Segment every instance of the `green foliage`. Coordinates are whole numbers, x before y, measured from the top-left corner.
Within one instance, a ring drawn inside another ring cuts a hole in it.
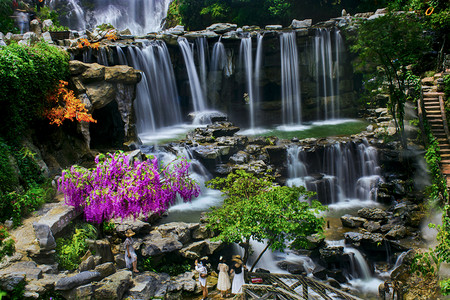
[[[417,254],[411,266],[411,271],[425,278],[439,278],[439,271],[442,263],[450,263],[450,227],[449,206],[445,205],[442,220],[442,225],[429,224],[429,228],[434,228],[438,231],[437,238],[438,245],[433,248],[430,248],[429,251],[423,253]],[[450,279],[447,278],[440,281],[441,291],[444,295],[448,295],[450,292]]]
[[[108,31],[114,29],[115,29],[114,26],[108,23],[104,23],[99,25],[98,24],[97,29],[100,31]]]
[[[0,127],[0,137],[4,138],[8,141],[18,141],[33,121],[42,117],[43,108],[46,104],[46,94],[53,89],[58,84],[60,79],[65,79],[68,75],[69,68],[68,67],[69,56],[66,52],[42,42],[30,47],[21,45],[13,44],[6,47],[0,48],[0,105],[2,109],[0,112],[0,118],[7,126]]]
[[[146,271],[162,273],[166,273],[173,277],[191,270],[192,269],[191,265],[188,261],[168,262],[164,257],[158,264],[150,257],[149,257],[140,262],[140,269]]]
[[[314,194],[303,187],[286,187],[274,186],[271,177],[259,178],[240,169],[234,173],[229,174],[227,178],[219,178],[209,181],[209,187],[220,188],[226,197],[222,207],[214,207],[208,214],[208,228],[218,232],[216,239],[228,243],[239,243],[244,245],[244,262],[248,258],[249,250],[248,244],[251,239],[261,242],[266,240],[269,249],[283,251],[286,246],[285,242],[295,240],[291,247],[303,247],[307,245],[306,237],[323,231],[324,218],[316,215],[325,208],[318,202],[313,200],[310,205],[306,200]]]
[[[12,255],[15,251],[15,244],[14,239],[10,238],[10,234],[4,226],[0,226],[0,260],[2,260],[3,259],[5,255]]]
[[[95,239],[97,236],[97,232],[96,228],[92,225],[87,223],[80,223],[75,226],[74,233],[70,237],[64,238],[58,238],[56,242],[57,244],[56,250],[57,254],[57,259],[59,264],[63,269],[72,270],[77,269],[81,261],[81,257],[86,253],[88,249],[88,245],[85,239]]]
[[[430,49],[429,39],[423,35],[423,28],[414,14],[388,14],[373,20],[361,20],[353,38],[353,44],[350,49],[359,55],[359,59],[355,66],[357,71],[369,73],[379,82],[384,82],[390,97],[388,107],[395,121],[397,132],[400,136],[403,145],[406,146],[406,138],[404,134],[404,108],[406,101],[411,100],[411,97],[408,92],[412,88],[417,89],[419,85],[418,77],[413,75],[410,70],[412,65],[418,62],[423,53]]]
[[[15,27],[13,18],[9,17],[13,15],[12,2],[12,0],[0,0],[0,32],[2,32],[6,34],[8,32],[17,32],[17,28]]]
[[[429,139],[430,143],[425,154],[425,159],[427,163],[429,170],[432,183],[430,187],[428,187],[427,191],[431,199],[437,201],[441,203],[446,200],[449,196],[446,184],[446,180],[442,174],[440,168],[440,159],[438,141],[429,133]]]
[[[49,27],[49,31],[54,32],[64,31],[68,31],[70,29],[66,26],[62,26],[52,25],[53,26]]]
[[[448,103],[450,100],[450,75],[446,75],[444,78],[444,92]]]
[[[45,6],[41,8],[40,12],[37,13],[38,18],[43,21],[49,19],[51,20],[54,26],[58,27],[60,26],[59,17],[58,13],[54,10],[50,9],[50,7],[46,6]]]
[[[102,225],[103,233],[107,234],[111,234],[115,231],[116,227],[116,224],[113,222],[108,221],[107,223],[106,221],[102,223]]]
[[[173,27],[177,25],[183,25],[182,17],[181,17],[179,5],[179,0],[175,0],[170,3],[166,19],[166,24],[165,24],[168,28]]]

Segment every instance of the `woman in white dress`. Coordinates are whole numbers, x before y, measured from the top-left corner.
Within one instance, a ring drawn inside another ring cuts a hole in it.
[[[125,251],[125,258],[126,266],[128,269],[132,268],[133,272],[137,273],[139,272],[137,268],[137,256],[134,249],[133,245],[134,241],[133,241],[132,237],[135,233],[130,229],[128,229],[125,234],[127,237],[124,243]]]
[[[207,298],[208,293],[207,284],[207,278],[208,274],[206,266],[206,260],[203,260],[199,262],[197,261],[199,260],[195,260],[195,269],[199,274],[199,281],[202,291],[202,296],[203,296],[202,300],[206,300]]]
[[[221,293],[221,297],[224,297],[227,293],[228,291],[231,287],[230,279],[228,273],[229,268],[222,256],[219,259],[219,263],[218,268],[219,272],[218,279],[217,288],[220,292]]]
[[[234,255],[232,261],[233,263],[231,267],[231,274],[235,273],[234,274],[231,292],[233,295],[242,293],[242,286],[245,282],[244,281],[244,270],[245,266],[244,266],[240,255]]]

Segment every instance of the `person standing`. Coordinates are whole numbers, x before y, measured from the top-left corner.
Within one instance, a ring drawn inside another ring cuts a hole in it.
[[[206,260],[201,260],[199,263],[198,260],[195,260],[195,269],[199,274],[199,281],[202,291],[202,296],[203,296],[202,300],[206,300],[208,295],[207,282],[208,273],[207,271],[206,264]]]
[[[126,266],[128,269],[132,268],[133,272],[137,273],[139,272],[137,268],[137,256],[134,249],[133,245],[134,241],[133,241],[132,237],[135,233],[130,229],[128,229],[125,234],[127,238],[126,239],[124,243],[125,251],[125,258]]]
[[[218,279],[217,288],[220,292],[222,298],[225,297],[231,287],[230,279],[228,274],[229,268],[227,264],[226,265],[226,260],[221,256],[219,259],[218,269],[219,271]]]
[[[235,273],[234,274],[231,292],[233,295],[242,293],[242,286],[245,282],[244,281],[244,268],[242,260],[240,255],[234,255],[232,259],[233,265],[232,263],[231,270],[231,274]]]

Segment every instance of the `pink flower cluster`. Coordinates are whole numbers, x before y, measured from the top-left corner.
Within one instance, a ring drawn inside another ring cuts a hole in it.
[[[126,154],[121,153],[109,154],[96,156],[96,168],[88,169],[75,165],[68,170],[64,170],[61,177],[58,181],[58,190],[65,194],[65,203],[84,210],[86,220],[95,223],[100,223],[115,218],[124,218],[132,216],[136,218],[141,215],[147,216],[151,213],[163,213],[169,206],[175,202],[177,194],[185,201],[189,201],[200,194],[200,189],[197,183],[189,177],[188,171],[190,164],[186,159],[178,159],[161,168],[158,163],[156,158],[150,158],[144,161],[138,161],[130,162]]]

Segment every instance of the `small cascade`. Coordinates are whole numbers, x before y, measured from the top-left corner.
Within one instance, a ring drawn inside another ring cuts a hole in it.
[[[221,89],[222,83],[222,78],[225,69],[227,65],[227,56],[225,48],[222,42],[221,43],[221,36],[218,41],[214,45],[213,47],[210,62],[211,60],[210,69],[208,83],[208,96],[212,99],[212,103],[216,103],[219,99],[219,94]]]
[[[244,71],[245,75],[246,88],[248,100],[249,107],[250,127],[251,131],[255,129],[255,114],[258,108],[258,105],[260,101],[260,82],[262,59],[262,53],[263,37],[260,33],[257,36],[257,42],[255,62],[253,64],[253,58],[252,37],[246,37],[241,39],[240,52],[240,60],[241,66]]]
[[[205,37],[200,37],[195,40],[195,46],[196,46],[199,65],[201,86],[202,87],[203,95],[207,95],[207,59],[209,55],[208,43]]]
[[[187,39],[183,37],[178,37],[178,43],[181,49],[182,54],[184,59],[189,80],[191,94],[194,112],[202,111],[206,110],[206,106],[203,92],[198,75],[194,61],[193,52],[192,48]]]
[[[176,88],[175,79],[169,54],[166,44],[160,41],[155,41],[146,43],[142,49],[135,47],[128,47],[128,64],[137,69],[143,71],[143,76],[141,81],[137,87],[135,106],[136,118],[136,125],[139,134],[146,133],[152,133],[157,129],[182,123],[180,108],[178,101],[178,93]]]
[[[101,65],[108,66],[109,66],[108,61],[108,57],[106,48],[102,47],[98,49],[98,52],[97,63]]]
[[[245,74],[246,89],[247,93],[246,101],[249,106],[250,128],[254,129],[255,125],[254,108],[254,90],[253,83],[254,85],[253,76],[253,70],[252,47],[252,41],[251,37],[246,37],[241,39],[240,50],[240,61],[241,65],[244,70]]]
[[[309,190],[316,192],[318,200],[325,204],[345,203],[352,200],[365,201],[369,200],[373,201],[376,200],[378,184],[383,181],[380,175],[380,167],[378,163],[378,157],[376,149],[368,145],[367,141],[366,140],[357,144],[352,142],[344,143],[337,143],[324,147],[323,152],[319,154],[308,152],[297,146],[292,146],[287,149],[288,163],[288,185],[303,185]]]
[[[296,40],[296,32],[283,32],[280,37],[281,67],[282,95],[282,105],[283,125],[300,125],[302,120],[301,115],[301,93],[300,82],[299,61]]]
[[[127,65],[127,59],[125,54],[120,46],[116,46],[116,50],[117,52],[119,65]]]
[[[340,76],[339,67],[341,52],[342,54],[343,41],[339,30],[333,31],[333,39],[332,36],[332,32],[327,29],[317,29],[314,41],[313,48],[315,65],[317,108],[317,120],[321,119],[326,120],[339,118],[339,88]]]

